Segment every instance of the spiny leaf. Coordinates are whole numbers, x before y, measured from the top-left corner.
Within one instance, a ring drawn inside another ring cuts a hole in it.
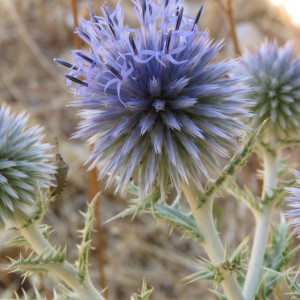
[[[83,283],[87,275],[88,259],[88,252],[91,247],[91,234],[93,227],[94,215],[95,206],[99,197],[100,193],[98,193],[89,204],[88,207],[87,213],[85,215],[85,225],[83,230],[82,231],[82,240],[81,244],[79,248],[78,272],[78,277],[80,282]]]
[[[286,188],[294,186],[297,182],[294,178],[293,180],[283,181],[280,182],[280,187],[277,188],[272,190],[273,192],[271,196],[268,196],[267,192],[262,202],[263,204],[267,204],[268,203],[273,202],[277,205],[275,206],[279,206],[282,202],[286,193]]]
[[[234,196],[237,200],[244,201],[249,208],[253,208],[254,210],[259,211],[262,209],[260,202],[260,199],[254,195],[253,194],[247,187],[242,188],[235,182],[231,180],[228,180],[224,185],[226,192]]]
[[[293,272],[289,271],[287,272],[284,277],[285,280],[288,285],[291,292],[291,293],[288,294],[298,299],[300,299],[300,284],[298,283],[299,271],[299,270],[294,274],[290,274]]]
[[[152,293],[153,293],[154,289],[153,287],[149,288],[147,288],[147,286],[144,280],[143,279],[143,283],[141,293],[139,295],[135,293],[132,295],[130,299],[133,300],[148,300]]]
[[[149,208],[153,207],[156,202],[160,200],[160,195],[159,190],[155,190],[152,194],[144,198],[140,199],[136,198],[137,199],[131,199],[131,205],[126,209],[122,212],[113,217],[105,222],[105,223],[113,221],[117,219],[125,217],[129,215],[133,215],[134,216],[138,213],[143,213],[145,209],[148,213]],[[138,189],[135,185],[131,184],[130,183],[130,188],[137,191],[138,193]]]
[[[21,246],[25,247],[30,248],[30,244],[28,242],[22,235],[19,235],[7,243],[8,246],[16,246],[20,247]],[[51,233],[52,233],[53,229],[49,226],[46,224],[41,224],[37,227],[39,227],[39,230],[45,238],[48,238]],[[17,228],[13,227],[15,228],[10,228],[11,230],[18,231],[18,228]]]
[[[186,214],[179,210],[180,202],[180,197],[178,196],[171,205],[167,205],[162,199],[158,200],[159,194],[155,194],[148,197],[140,201],[135,201],[134,205],[107,221],[107,222],[130,215],[134,216],[138,213],[148,213],[156,217],[160,218],[168,222],[173,228],[177,228],[201,242],[204,240],[198,228],[193,216],[190,213]]]
[[[276,287],[279,281],[283,279],[282,273],[282,269],[288,264],[291,259],[293,254],[296,250],[291,248],[291,239],[292,237],[289,226],[287,224],[284,217],[281,217],[281,221],[278,227],[273,230],[271,236],[271,245],[267,249],[265,255],[264,269],[263,274],[263,278],[260,287],[255,299],[262,299],[271,295]]]
[[[66,247],[62,250],[58,249],[54,249],[50,252],[48,254],[42,253],[37,256],[34,256],[34,252],[31,252],[29,256],[25,258],[20,254],[19,260],[15,260],[11,259],[11,263],[9,267],[9,268],[17,270],[21,270],[29,272],[29,273],[39,271],[43,272],[47,272],[50,264],[52,269],[54,264],[61,264],[65,261],[66,257]]]
[[[231,273],[235,272],[236,273],[245,268],[242,263],[242,259],[243,255],[246,251],[248,242],[250,241],[248,237],[244,239],[230,257],[226,257],[223,262],[217,265],[212,263],[212,262],[205,259],[200,260],[202,266],[201,270],[185,278],[185,280],[189,283],[193,282],[200,279],[208,280],[212,280],[217,283],[221,283],[224,279],[224,277]]]
[[[199,260],[200,264],[201,262],[201,270],[188,276],[184,279],[188,284],[193,282],[197,280],[211,280],[215,282],[216,283],[220,284],[224,278],[223,277],[219,269],[219,266],[214,264],[206,259]]]
[[[41,219],[46,211],[50,202],[50,198],[46,195],[45,191],[38,187],[37,186],[36,198],[35,200],[34,211],[30,212],[30,217],[28,217],[28,214],[23,213],[25,212],[20,211],[20,214],[22,214],[24,220],[24,224],[23,227],[28,227],[30,226]]]
[[[298,139],[291,139],[285,138],[287,139],[279,139],[278,142],[286,147],[298,146],[300,144],[300,140]]]
[[[180,229],[184,234],[187,234],[198,240],[200,243],[203,242],[203,237],[200,230],[198,228],[196,222],[194,218],[190,213],[186,214],[180,211],[177,207],[179,200],[178,196],[172,205],[168,205],[162,201],[158,202],[153,208],[147,212],[150,213],[155,217],[161,218],[167,222],[173,227]]]
[[[15,300],[45,300],[48,298],[46,297],[42,297],[35,285],[33,285],[34,293],[35,293],[34,298],[28,296],[25,290],[23,289],[22,288],[23,295],[22,299],[15,291]],[[72,299],[63,295],[59,295],[54,289],[53,294],[53,300],[63,300]]]
[[[264,126],[268,120],[265,120],[252,134],[242,150],[234,155],[229,162],[224,168],[221,175],[212,183],[208,182],[205,188],[203,193],[200,193],[198,198],[199,206],[200,207],[209,199],[213,197],[215,194],[226,181],[229,177],[234,175],[237,169],[246,163],[247,158],[252,152],[253,147],[258,136],[261,130]]]

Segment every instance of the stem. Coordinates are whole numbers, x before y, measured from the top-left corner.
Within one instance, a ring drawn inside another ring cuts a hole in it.
[[[188,203],[199,228],[204,239],[203,246],[208,256],[214,265],[218,266],[218,270],[222,278],[221,285],[223,288],[225,293],[230,300],[239,300],[243,299],[243,297],[239,286],[232,272],[225,269],[222,265],[225,259],[225,253],[224,248],[221,242],[219,237],[213,220],[212,209],[212,205],[213,203],[212,198],[208,199],[207,200],[204,205],[200,209],[197,200],[197,189],[191,187],[184,183],[182,185],[182,189]]]
[[[76,268],[67,262],[64,262],[60,264],[47,264],[47,269],[58,278],[64,282],[76,292],[80,299],[85,300],[91,300],[89,299],[98,300],[105,300],[97,291],[88,277],[83,284],[78,281],[77,275],[78,273]],[[24,219],[20,214],[16,216],[15,221],[20,233],[27,241],[35,252],[39,254],[44,254],[45,256],[51,252],[55,251],[55,250],[45,237],[41,233],[36,222],[28,226],[24,226]]]
[[[252,248],[250,261],[243,291],[243,293],[245,300],[252,300],[258,289],[260,281],[263,262],[265,251],[267,244],[270,227],[273,213],[274,205],[272,202],[263,203],[263,209],[259,212],[255,212],[256,226],[254,240]],[[263,155],[264,167],[264,179],[263,192],[262,199],[272,195],[272,189],[276,187],[278,168],[278,163],[277,156],[266,151],[265,150]]]
[[[100,287],[104,290],[103,293],[106,298],[108,298],[108,289],[106,289],[107,285],[107,283],[104,268],[104,239],[101,218],[101,212],[100,214],[101,207],[101,203],[98,204],[100,205],[96,205],[95,214],[95,224],[97,235],[97,237],[96,244],[97,242],[96,251],[98,263],[98,270],[100,278],[99,279]],[[98,181],[97,174],[97,170],[98,169],[94,168],[93,169],[89,171],[89,185],[88,189],[89,193],[89,200],[88,198],[89,203],[90,203],[99,191]],[[92,144],[90,150],[91,153],[93,149],[93,145]]]
[[[228,20],[230,28],[230,33],[233,43],[235,54],[236,56],[240,56],[241,54],[241,53],[240,49],[236,32],[235,22],[234,18],[234,14],[232,4],[232,0],[227,0],[227,8],[226,13]]]
[[[77,5],[77,1],[75,0],[71,0],[71,5],[73,18],[74,28],[74,42],[76,50],[81,48],[81,39],[79,37],[75,32],[75,30],[78,26],[78,22]]]

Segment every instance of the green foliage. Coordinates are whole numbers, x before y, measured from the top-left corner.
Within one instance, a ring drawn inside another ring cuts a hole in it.
[[[50,199],[47,194],[45,190],[43,190],[38,187],[37,188],[36,195],[35,204],[32,208],[31,212],[27,214],[21,211],[18,211],[18,215],[15,217],[22,217],[23,221],[23,227],[28,227],[30,226],[41,219],[47,210],[50,202]]]
[[[281,204],[286,194],[286,188],[291,187],[295,185],[297,181],[294,179],[290,180],[285,180],[280,181],[280,186],[275,189],[273,189],[273,192],[271,196],[270,196],[266,194],[264,198],[262,201],[263,204],[267,204],[273,202],[277,208],[280,204]]]
[[[35,272],[47,272],[51,270],[56,265],[61,264],[65,261],[66,257],[66,247],[62,251],[59,247],[58,250],[54,249],[50,252],[46,254],[42,253],[36,256],[35,256],[33,251],[28,257],[24,258],[21,253],[18,260],[11,259],[11,263],[9,268],[15,270],[25,271],[24,278]]]
[[[299,274],[299,270],[294,274],[290,271],[285,274],[284,278],[291,292],[288,294],[290,295],[294,298],[300,299],[300,285],[298,282]]]
[[[88,209],[86,214],[83,214],[85,218],[85,225],[83,230],[81,230],[82,241],[79,247],[79,251],[78,270],[78,276],[80,283],[83,283],[85,279],[88,274],[88,254],[89,250],[91,247],[91,235],[93,227],[94,216],[95,206],[99,197],[99,192],[93,199],[89,205],[88,204]]]
[[[267,249],[265,254],[264,261],[264,267],[263,275],[260,287],[255,299],[258,300],[263,299],[267,299],[274,291],[277,285],[283,278],[282,274],[283,268],[287,266],[290,261],[295,249],[291,249],[291,240],[292,236],[289,228],[284,218],[285,217],[281,217],[281,221],[278,227],[274,228],[271,234],[271,243]]]
[[[224,278],[223,274],[227,275],[231,273],[238,273],[245,268],[242,260],[243,256],[246,251],[248,242],[248,237],[238,246],[230,257],[226,257],[222,263],[218,265],[216,265],[209,261],[205,259],[200,260],[202,267],[200,271],[193,274],[185,278],[186,282],[191,283],[195,281],[200,279],[205,280],[211,280],[218,284],[220,284]],[[218,295],[221,296],[221,294]]]
[[[41,295],[35,286],[33,286],[35,295],[34,298],[30,296],[27,295],[26,291],[23,290],[23,298],[19,297],[17,293],[15,293],[15,300],[47,300],[47,298],[46,297],[42,297]],[[54,289],[53,294],[53,300],[65,300],[72,299],[64,295],[59,295]]]
[[[205,187],[203,192],[199,193],[198,199],[199,207],[201,207],[208,199],[213,198],[220,188],[225,184],[229,177],[233,176],[238,168],[245,164],[248,157],[252,152],[255,142],[260,132],[266,123],[265,121],[254,131],[245,145],[241,151],[236,153],[229,162],[224,168],[220,176],[213,182],[208,182]]]
[[[224,187],[227,193],[228,193],[234,196],[237,200],[242,201],[250,208],[254,209],[256,211],[261,211],[262,207],[260,202],[261,202],[260,198],[254,195],[247,187],[241,188],[237,183],[232,180],[229,180],[225,183]]]
[[[153,287],[149,288],[147,288],[147,286],[144,280],[143,282],[142,289],[140,294],[139,295],[135,293],[131,296],[130,300],[148,300],[152,293],[153,293],[154,289]]]
[[[202,242],[203,238],[199,229],[198,228],[194,218],[190,213],[183,213],[180,209],[180,198],[179,196],[175,199],[171,205],[166,204],[163,200],[159,198],[159,192],[157,191],[152,194],[144,199],[135,199],[131,200],[132,205],[119,214],[107,221],[107,222],[130,215],[136,216],[136,214],[147,213],[151,214],[155,217],[163,219],[168,223],[174,228],[180,229],[183,233],[188,235],[196,239],[200,242]]]
[[[30,245],[26,239],[21,235],[17,235],[16,237],[11,240],[7,243],[10,246],[14,246],[30,248]],[[39,230],[43,236],[47,239],[49,237],[53,230],[51,227],[45,224],[41,224],[39,225],[38,226]],[[11,230],[18,231],[18,228],[11,228]]]

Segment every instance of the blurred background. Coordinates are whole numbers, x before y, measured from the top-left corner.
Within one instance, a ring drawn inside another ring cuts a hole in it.
[[[32,116],[31,122],[45,126],[46,139],[53,144],[58,140],[59,151],[69,166],[68,180],[65,191],[51,206],[51,210],[46,216],[45,220],[49,225],[54,224],[56,229],[50,237],[54,244],[68,244],[68,255],[71,261],[76,260],[77,250],[75,244],[80,242],[75,230],[83,227],[83,219],[78,211],[86,211],[88,177],[83,166],[89,150],[85,142],[69,139],[75,131],[78,120],[75,110],[67,106],[74,96],[65,85],[64,68],[53,62],[53,58],[58,57],[71,62],[70,52],[74,47],[74,23],[70,1],[16,0],[0,0],[0,101],[9,104],[14,111],[26,110]],[[196,260],[205,255],[196,243],[175,230],[171,232],[168,225],[147,215],[141,215],[134,218],[126,218],[103,225],[103,248],[104,269],[109,299],[128,299],[133,292],[138,292],[144,280],[156,290],[151,299],[163,300],[170,299],[215,299],[207,289],[216,288],[209,282],[197,282],[187,285],[181,280],[198,270]],[[280,45],[291,39],[295,44],[295,55],[300,54],[300,0],[232,0],[238,40],[241,50],[247,48],[252,50],[267,38],[272,40],[276,38]],[[216,201],[216,219],[224,242],[229,252],[236,247],[242,238],[253,233],[253,219],[246,207],[225,196]],[[199,23],[200,29],[208,29],[213,40],[224,39],[224,46],[218,59],[235,57],[235,53],[226,12],[228,0],[185,0],[186,11],[194,15],[200,4],[204,3],[204,10]],[[7,255],[17,258],[20,250],[13,247],[6,247],[5,243],[13,233],[0,233],[0,299],[10,299],[13,295],[12,291],[16,290],[21,293],[21,287],[31,295],[33,282],[48,300],[52,298],[52,287],[56,285],[55,281],[41,275],[36,275],[22,282],[17,273],[8,273],[4,265],[8,263]],[[99,207],[102,223],[127,207],[128,201],[114,194],[112,190],[102,192]],[[88,6],[98,15],[103,1],[77,0],[77,12],[79,18],[88,18]],[[91,274],[96,285],[99,286],[98,261],[96,257],[98,233],[94,232],[94,249],[91,254]],[[123,0],[126,16],[129,23],[134,24],[130,0]],[[115,0],[104,1],[113,6],[117,4]],[[103,190],[104,184],[100,181],[98,189]],[[254,180],[250,172],[247,180]]]

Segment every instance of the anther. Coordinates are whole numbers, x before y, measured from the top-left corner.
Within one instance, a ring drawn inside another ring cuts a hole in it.
[[[166,40],[165,49],[165,54],[168,54],[169,53],[169,49],[172,35],[172,30],[169,30],[168,33]]]
[[[119,72],[114,68],[110,65],[108,64],[106,64],[107,68],[119,79],[122,80],[123,78]]]
[[[66,67],[72,69],[77,70],[79,69],[75,66],[69,63],[57,58],[54,59],[55,62],[60,64]]]
[[[145,17],[146,9],[146,0],[142,0],[142,9],[143,19]]]
[[[203,5],[200,5],[200,7],[197,14],[195,19],[194,22],[192,29],[192,32],[195,28],[195,27],[199,20],[203,9]]]
[[[115,38],[116,38],[116,34],[114,29],[114,25],[112,19],[110,17],[109,9],[108,7],[104,7],[104,9],[106,13],[108,21],[108,24],[111,31]]]
[[[79,79],[74,77],[70,75],[65,75],[66,78],[74,82],[84,86],[88,87],[88,83],[80,80]]]
[[[134,39],[134,34],[131,32],[129,35],[129,41],[132,47],[133,51],[135,55],[138,55],[138,51],[136,47],[136,45]]]
[[[169,3],[169,0],[165,0],[165,7],[167,7]]]
[[[181,7],[180,12],[179,12],[175,28],[175,30],[179,30],[183,15],[183,9],[185,8]]]
[[[92,64],[95,62],[90,58],[81,52],[77,51],[76,50],[76,54],[83,59]]]

